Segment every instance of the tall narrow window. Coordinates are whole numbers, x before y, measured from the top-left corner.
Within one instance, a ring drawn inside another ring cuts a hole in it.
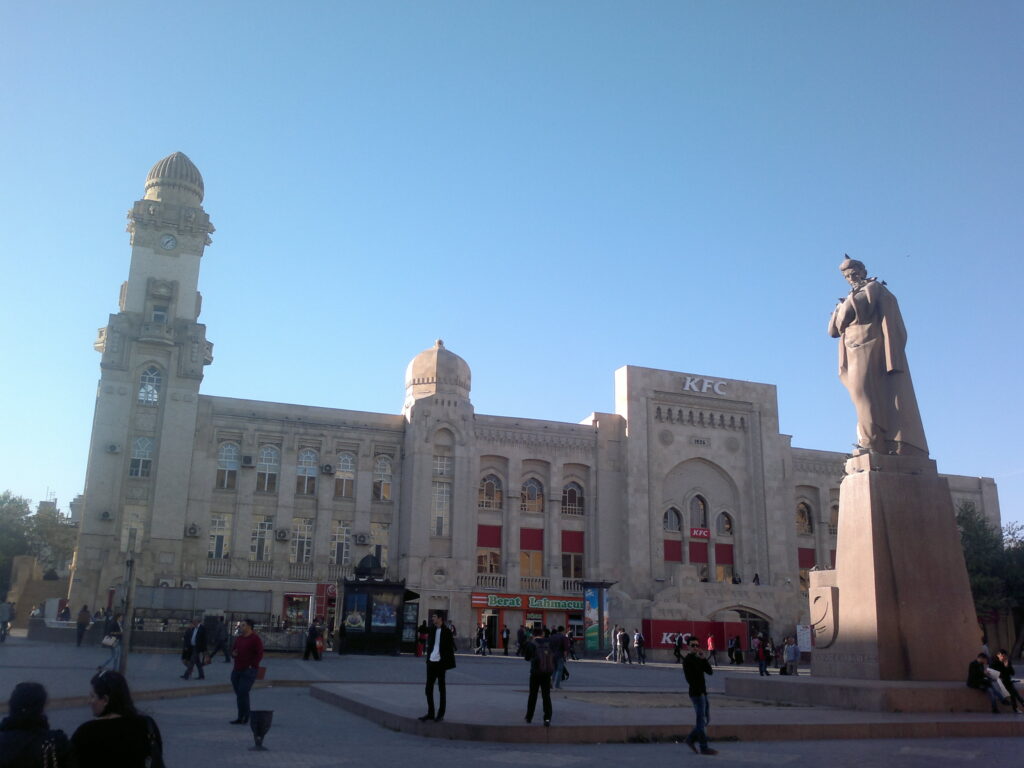
[[[492,473],[483,477],[478,490],[478,509],[492,509],[501,510],[503,506],[503,488],[501,479]]]
[[[583,579],[584,535],[582,531],[562,531],[561,537],[562,543],[562,578]]]
[[[387,501],[391,500],[392,487],[392,461],[390,457],[385,455],[378,455],[375,460],[373,486],[373,499],[377,501]]]
[[[312,544],[313,522],[310,518],[295,518],[293,522],[291,540],[291,563],[310,563],[312,556]]]
[[[578,483],[570,482],[563,489],[561,510],[563,514],[580,515],[584,515],[584,500],[583,489]]]
[[[208,558],[219,559],[230,557],[231,515],[215,513],[211,517],[209,532]]]
[[[316,490],[316,481],[319,463],[317,451],[307,448],[299,451],[296,472],[296,493],[302,495],[313,495]]]
[[[371,522],[370,528],[371,544],[371,551],[378,560],[383,568],[387,568],[388,562],[389,537],[390,531],[390,524],[386,523]]]
[[[543,486],[540,481],[535,478],[529,478],[523,484],[521,490],[521,496],[520,511],[542,513],[544,510],[544,493]]]
[[[801,535],[813,535],[813,517],[811,508],[806,502],[798,502],[795,516],[797,533]]]
[[[435,480],[432,484],[432,511],[431,532],[433,536],[446,537],[450,535],[451,489],[451,483]]]
[[[492,574],[501,573],[501,547],[502,527],[498,525],[482,525],[478,526],[477,543],[477,573],[486,574]]]
[[[147,478],[151,475],[152,456],[154,445],[153,439],[146,437],[138,437],[133,441],[131,459],[129,469],[129,477]]]
[[[535,578],[543,576],[543,529],[536,529],[520,528],[520,576],[526,578]]]
[[[278,475],[280,471],[281,453],[275,445],[262,445],[260,449],[257,467],[256,491],[269,493],[276,492],[277,488]]]
[[[335,565],[350,565],[350,547],[351,527],[352,525],[350,521],[333,521],[331,533],[330,558],[330,564]]]
[[[680,532],[682,524],[682,517],[678,509],[671,507],[665,512],[663,519],[663,526],[665,531],[676,532]]]
[[[338,454],[335,469],[335,488],[334,495],[338,498],[354,498],[355,462],[355,455],[349,452],[342,452]]]
[[[734,532],[734,524],[731,516],[727,512],[723,512],[718,515],[716,525],[716,532],[718,536],[732,536]]]
[[[159,396],[162,383],[162,375],[159,369],[154,366],[149,366],[142,374],[140,378],[140,384],[138,392],[138,402],[147,405],[157,405],[159,401]]]
[[[691,527],[696,528],[707,528],[708,517],[707,510],[707,502],[703,497],[698,495],[692,498],[690,504]]]
[[[250,545],[250,554],[249,559],[253,561],[272,561],[272,550],[274,533],[273,528],[273,518],[269,516],[254,516],[252,526]]]
[[[237,443],[231,442],[222,442],[218,449],[218,467],[215,488],[220,489],[232,490],[236,488],[238,470],[240,463],[240,449]]]

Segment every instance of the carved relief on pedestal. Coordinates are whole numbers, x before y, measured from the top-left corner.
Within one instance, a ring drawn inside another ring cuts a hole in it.
[[[815,639],[815,648],[822,649],[831,646],[838,636],[838,588],[833,586],[812,586],[809,591],[810,620]]]

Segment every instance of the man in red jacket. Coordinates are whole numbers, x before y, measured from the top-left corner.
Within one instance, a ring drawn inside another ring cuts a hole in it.
[[[238,717],[230,724],[244,724],[248,722],[250,710],[250,702],[249,693],[257,677],[257,671],[263,656],[263,643],[254,630],[254,622],[247,618],[240,622],[240,634],[236,639],[232,652],[234,664],[231,676],[232,685],[236,694]]]

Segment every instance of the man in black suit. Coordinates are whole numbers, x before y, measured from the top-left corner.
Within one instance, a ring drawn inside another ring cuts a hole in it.
[[[190,626],[183,632],[183,651],[188,653],[188,663],[185,673],[181,677],[186,680],[190,678],[193,668],[198,668],[198,680],[206,679],[203,670],[204,658],[207,648],[206,630],[198,617],[192,619]]]
[[[442,721],[446,710],[446,694],[445,677],[446,671],[455,667],[455,648],[453,634],[444,624],[440,615],[432,614],[433,626],[428,633],[426,655],[427,673],[425,691],[428,707],[428,713],[418,719],[421,721]],[[439,705],[435,712],[433,689],[436,680],[439,692]]]

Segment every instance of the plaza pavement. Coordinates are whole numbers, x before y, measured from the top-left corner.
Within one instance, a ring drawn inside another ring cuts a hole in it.
[[[527,665],[517,658],[458,656],[458,667],[448,674],[449,703],[445,722],[424,724],[415,719],[423,710],[423,660],[409,657],[328,656],[320,663],[272,654],[267,660],[268,678],[252,694],[253,708],[276,711],[265,754],[248,751],[253,739],[247,728],[227,725],[236,713],[228,679],[229,665],[217,660],[207,670],[207,681],[181,681],[182,665],[175,654],[137,653],[130,657],[128,676],[141,708],[154,715],[164,732],[167,762],[172,767],[196,761],[253,765],[391,765],[422,759],[496,764],[557,763],[570,766],[585,760],[613,759],[621,766],[646,766],[665,760],[703,760],[677,742],[693,722],[680,670],[672,665],[652,664],[645,668],[594,661],[570,663],[571,679],[554,697],[553,727],[524,724]],[[753,669],[721,668],[712,681],[712,740],[722,754],[715,759],[727,765],[786,764],[813,760],[827,766],[931,766],[1019,760],[1024,716],[971,714],[943,716],[857,713],[838,710],[783,707],[727,699],[720,694],[724,675],[757,674]],[[35,642],[14,636],[0,647],[0,696],[5,702],[14,683],[33,679],[46,685],[51,694],[50,721],[70,733],[90,716],[85,704],[89,678],[106,655],[104,648]],[[910,730],[885,730],[888,722]]]

